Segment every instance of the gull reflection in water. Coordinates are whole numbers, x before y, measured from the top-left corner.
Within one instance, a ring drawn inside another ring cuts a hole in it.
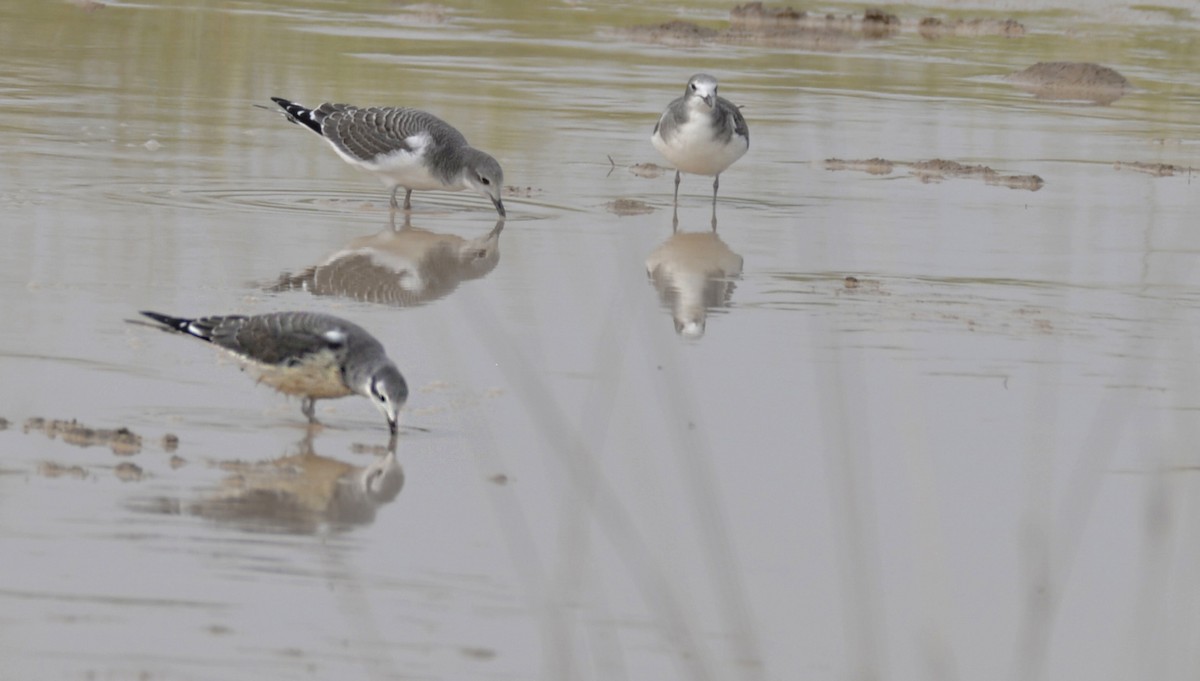
[[[461,282],[480,278],[491,272],[499,262],[499,237],[504,225],[504,219],[498,220],[491,231],[477,238],[467,239],[451,234],[440,234],[412,226],[406,213],[404,224],[398,228],[392,223],[376,234],[355,238],[324,261],[297,274],[283,273],[275,284],[265,287],[270,292],[301,290],[319,296],[338,296],[360,301],[407,307],[420,305],[442,298],[456,289]]]
[[[214,491],[193,502],[162,498],[135,503],[134,508],[148,512],[196,515],[243,531],[286,534],[315,534],[325,531],[344,531],[373,522],[378,509],[396,498],[404,485],[405,475],[396,457],[394,437],[387,450],[366,466],[358,466],[318,454],[313,450],[311,430],[301,442],[297,453],[262,462],[223,461],[214,465],[229,474]]]
[[[671,311],[676,332],[685,338],[701,338],[705,332],[707,315],[712,310],[728,307],[735,287],[734,281],[742,272],[743,258],[732,251],[718,235],[716,217],[714,212],[710,230],[702,232],[679,231],[677,215],[672,218],[672,236],[656,248],[646,259],[647,274],[658,291],[662,304]]]

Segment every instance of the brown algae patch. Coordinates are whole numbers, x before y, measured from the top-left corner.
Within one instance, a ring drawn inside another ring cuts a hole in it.
[[[1095,63],[1079,62],[1039,62],[1021,71],[1004,76],[1004,80],[1023,90],[1043,99],[1084,101],[1100,104],[1108,104],[1122,97],[1131,87],[1129,81],[1116,70]]]
[[[1000,173],[989,167],[981,165],[967,165],[952,161],[940,159],[912,162],[891,161],[886,159],[878,158],[863,160],[847,160],[834,158],[825,160],[825,168],[832,171],[851,170],[877,175],[889,174],[895,166],[907,166],[915,177],[924,182],[939,182],[949,178],[970,178],[979,179],[987,184],[1031,191],[1037,191],[1044,186],[1044,181],[1039,176],[1031,174],[1008,175]]]
[[[142,447],[142,438],[125,427],[114,429],[96,429],[85,426],[74,420],[49,420],[38,417],[27,419],[23,428],[23,432],[42,431],[52,439],[61,438],[63,442],[81,447],[108,446],[117,456],[129,456],[139,453]]]

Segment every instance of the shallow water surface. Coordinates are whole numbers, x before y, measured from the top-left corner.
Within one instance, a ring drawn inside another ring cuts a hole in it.
[[[827,34],[799,41],[725,33],[730,6],[706,1],[667,6],[577,2],[400,4],[231,2],[14,2],[0,8],[3,161],[0,167],[0,287],[6,322],[0,329],[0,678],[125,679],[1011,679],[1195,678],[1200,574],[1197,342],[1197,159],[1195,8],[1136,6],[1089,9],[1011,2],[1011,13],[910,6],[884,34]],[[361,397],[317,403],[322,427],[307,429],[297,403],[252,382],[209,346],[126,322],[145,309],[187,315],[305,309],[343,315],[375,333],[413,389],[393,452],[381,416]],[[298,101],[420,106],[449,120],[505,166],[507,221],[474,193],[414,192],[412,215],[389,216],[385,188],[342,162],[320,139],[265,109],[272,94]],[[696,71],[711,72],[750,122],[751,151],[723,175],[714,219],[710,178],[685,176],[674,216],[671,172],[648,141],[656,117]],[[1048,61],[1099,62],[1122,73],[1132,86],[1110,102],[1052,99],[1017,88],[1003,76]],[[1020,21],[1024,35],[921,35],[921,17]],[[701,40],[649,39],[641,27],[695,21]],[[835,3],[820,10],[860,16],[863,8]]]

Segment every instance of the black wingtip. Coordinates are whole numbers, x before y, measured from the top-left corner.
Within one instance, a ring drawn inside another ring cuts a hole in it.
[[[171,316],[151,311],[144,311],[139,311],[140,314],[161,324],[176,330],[184,330],[191,320]]]
[[[282,108],[290,122],[302,125],[310,129],[318,134],[321,134],[321,124],[315,120],[312,110],[284,98],[272,96],[270,99]]]
[[[165,332],[180,333],[191,335],[198,335],[192,330],[191,326],[195,320],[186,318],[181,318],[150,311],[139,311],[139,313],[157,324],[152,324],[138,320],[126,320],[132,323],[142,325],[158,329]]]

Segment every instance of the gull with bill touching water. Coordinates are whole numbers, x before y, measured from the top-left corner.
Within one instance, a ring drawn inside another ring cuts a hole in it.
[[[690,77],[683,95],[670,103],[655,126],[651,139],[656,149],[676,167],[674,201],[677,206],[681,172],[685,173],[714,176],[713,189],[713,203],[715,207],[720,174],[745,154],[749,146],[748,127],[738,107],[717,94],[718,88],[716,77],[701,73]]]
[[[271,97],[281,108],[289,121],[304,126],[324,138],[347,163],[373,173],[391,190],[391,208],[398,208],[397,193],[400,188],[406,189],[403,208],[410,211],[412,190],[474,191],[490,199],[501,217],[506,215],[502,200],[503,172],[499,163],[491,155],[471,146],[457,129],[432,114],[412,108],[382,107],[361,108],[346,104],[326,103],[311,109],[279,97]]]
[[[159,328],[192,336],[211,343],[234,355],[255,373],[257,380],[283,393],[303,397],[302,410],[311,423],[316,423],[315,401],[358,394],[368,397],[386,417],[392,435],[397,434],[399,411],[407,400],[408,390],[405,380],[378,340],[358,325],[331,315],[312,312],[279,312],[248,316],[234,315],[193,318],[175,317],[143,310],[142,315],[156,322]]]

